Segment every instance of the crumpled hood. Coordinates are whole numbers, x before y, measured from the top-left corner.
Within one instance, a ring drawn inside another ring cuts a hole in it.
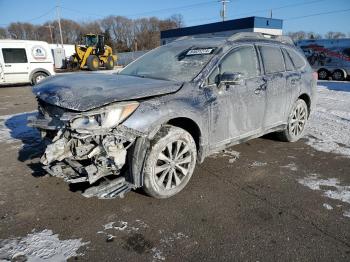
[[[178,82],[137,77],[124,75],[112,74],[88,73],[78,73],[76,74],[66,74],[53,77],[43,81],[33,88],[33,93],[39,98],[47,103],[71,110],[80,111],[86,111],[115,102],[128,100],[132,100],[171,93],[175,92],[181,88],[182,83]]]

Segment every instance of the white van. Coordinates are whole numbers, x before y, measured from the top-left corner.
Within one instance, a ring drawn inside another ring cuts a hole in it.
[[[36,84],[48,76],[55,75],[53,57],[49,46],[47,42],[39,41],[17,40],[8,40],[0,40],[0,84],[6,84],[27,83]]]

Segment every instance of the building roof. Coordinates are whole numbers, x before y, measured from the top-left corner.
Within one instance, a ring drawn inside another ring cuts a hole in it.
[[[250,28],[259,28],[282,29],[283,20],[279,19],[268,18],[262,17],[258,17],[252,16],[254,17],[248,17],[239,19],[229,20],[228,21],[205,24],[201,25],[161,31],[161,39],[175,37],[179,37],[191,35],[202,34],[227,31],[247,29]]]

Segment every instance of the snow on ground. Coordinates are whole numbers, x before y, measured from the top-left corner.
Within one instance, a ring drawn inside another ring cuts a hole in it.
[[[336,178],[329,178],[325,179],[321,178],[316,174],[312,174],[302,179],[298,179],[298,182],[303,185],[308,187],[313,190],[320,191],[322,191],[324,196],[333,199],[339,200],[345,203],[350,204],[350,186],[345,185],[341,185],[341,182]],[[343,215],[347,217],[350,215],[350,210],[347,210]],[[325,203],[324,205],[327,209],[331,209],[325,206]]]
[[[46,229],[41,232],[34,232],[22,238],[17,238],[5,240],[0,240],[0,261],[22,261],[33,262],[56,261],[65,261],[69,258],[84,255],[77,252],[79,248],[88,244],[88,242],[82,242],[82,239],[78,239],[60,240],[57,234],[53,234],[51,230]]]
[[[28,117],[36,114],[36,112],[25,112],[23,113],[16,114],[10,115],[4,115],[0,116],[0,142],[6,143],[10,143],[18,141],[29,142],[27,143],[32,143],[41,138],[38,130],[27,126],[27,119]]]
[[[311,115],[307,130],[307,136],[308,140],[306,143],[319,151],[335,153],[350,157],[350,82],[339,82],[324,81],[319,82],[318,91],[318,100],[316,108]]]

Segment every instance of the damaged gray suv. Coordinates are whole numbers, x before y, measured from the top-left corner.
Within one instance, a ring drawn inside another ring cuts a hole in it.
[[[32,89],[38,100],[39,114],[29,120],[29,125],[40,129],[47,146],[41,160],[45,170],[53,176],[61,177],[69,183],[85,183],[86,189],[83,194],[88,197],[111,198],[124,195],[128,191],[141,187],[150,195],[157,198],[167,198],[181,191],[188,184],[197,163],[203,162],[206,156],[232,145],[276,131],[279,137],[285,141],[295,142],[302,137],[307,119],[315,103],[315,90],[317,77],[304,57],[288,38],[262,35],[258,33],[238,33],[229,38],[191,38],[179,40],[151,51],[129,65],[117,75],[80,73],[56,76],[43,81]]]

